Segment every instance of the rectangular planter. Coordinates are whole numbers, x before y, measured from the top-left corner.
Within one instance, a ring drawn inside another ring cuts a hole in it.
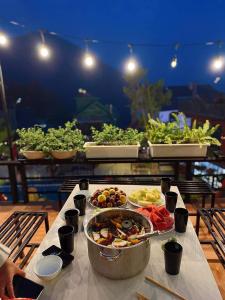
[[[192,144],[152,144],[148,142],[150,149],[150,153],[151,157],[205,157],[207,153],[207,149],[208,145]]]
[[[139,148],[140,148],[140,144],[134,145],[96,145],[96,143],[92,142],[88,142],[84,144],[84,146],[86,153],[86,157],[89,158],[138,158]]]

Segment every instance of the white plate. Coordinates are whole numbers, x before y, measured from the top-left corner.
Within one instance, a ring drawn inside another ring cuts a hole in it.
[[[104,209],[109,208],[107,209],[116,208],[125,208],[126,207],[128,202],[128,198],[126,194],[126,202],[123,204],[119,206],[110,207],[108,208],[109,207],[103,208],[99,207],[92,204],[91,199],[91,198],[90,196],[88,202],[91,207],[95,209],[101,209],[99,210]],[[94,191],[93,195],[95,193]]]
[[[153,203],[149,203],[149,205],[155,205],[159,207],[160,206],[166,205],[165,204],[165,198],[164,194],[160,192],[160,198],[161,202],[157,204]],[[128,198],[128,202],[132,205],[139,208],[143,208],[147,206],[143,206],[137,203],[132,201],[132,200],[129,199],[129,195]]]
[[[138,203],[134,202],[128,198],[128,202],[132,205],[138,208],[145,208],[146,206],[139,205]],[[165,204],[165,200],[161,199],[161,202],[156,204],[154,203],[149,203],[149,205],[155,205],[159,207],[160,206],[166,205]]]

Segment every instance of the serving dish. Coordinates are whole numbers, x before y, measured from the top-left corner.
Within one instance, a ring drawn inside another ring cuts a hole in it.
[[[110,219],[120,217],[129,219],[133,219],[144,227],[147,233],[153,233],[153,226],[151,222],[146,218],[142,215],[135,211],[129,209],[117,208],[113,208],[102,212],[92,217],[87,223],[84,228],[85,234],[87,239],[88,247],[88,254],[90,262],[94,270],[106,277],[112,279],[123,279],[135,276],[143,270],[147,266],[150,256],[150,246],[151,242],[150,238],[143,240],[139,243],[131,246],[120,248],[116,248],[100,245],[94,241],[90,234],[92,225],[97,222],[104,222]]]

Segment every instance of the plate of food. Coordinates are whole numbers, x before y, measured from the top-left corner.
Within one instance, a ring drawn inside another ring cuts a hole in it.
[[[118,207],[122,207],[126,206],[127,202],[127,197],[125,192],[116,187],[108,187],[110,188],[106,188],[97,190],[96,191],[92,196],[89,201],[90,205],[95,208],[107,208]]]
[[[128,197],[129,202],[134,206],[137,207],[148,207],[149,205],[153,205],[160,206],[165,204],[165,200],[163,194],[156,188],[142,188],[132,192]]]
[[[147,218],[152,222],[154,230],[156,231],[160,231],[162,233],[166,233],[169,231],[173,230],[174,226],[174,220],[169,211],[163,206],[149,205],[148,207],[144,207],[134,210],[141,214]]]

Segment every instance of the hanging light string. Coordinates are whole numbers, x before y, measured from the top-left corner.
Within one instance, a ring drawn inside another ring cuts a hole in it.
[[[127,41],[117,40],[108,40],[102,39],[88,38],[88,39],[83,37],[69,34],[58,33],[54,31],[48,30],[44,31],[51,35],[56,35],[70,39],[80,41],[87,41],[90,43],[94,43],[111,44],[120,46],[123,45],[125,46],[129,44],[136,48],[137,47],[164,48],[168,47],[169,48],[174,47],[174,43],[164,43],[136,42],[128,43]],[[210,41],[202,42],[196,42],[176,43],[175,45],[179,44],[179,48],[184,47],[191,47],[212,46],[219,46],[217,45],[223,46],[225,42],[225,40],[219,40]],[[5,23],[25,29],[26,28],[28,29],[29,27],[14,20],[9,21],[1,17],[0,20],[1,21]],[[35,29],[30,27],[30,30],[34,30]]]
[[[90,45],[99,43],[104,44],[109,44],[117,46],[128,46],[129,52],[129,57],[126,61],[124,67],[125,72],[130,74],[134,74],[140,66],[138,61],[134,56],[133,51],[134,47],[159,48],[174,48],[174,55],[171,60],[170,63],[171,68],[175,69],[178,64],[178,57],[177,55],[178,49],[186,47],[209,47],[216,46],[219,50],[225,44],[225,40],[220,40],[201,42],[196,42],[182,43],[178,42],[174,44],[166,43],[145,43],[137,42],[127,43],[127,41],[115,40],[110,40],[86,38],[79,36],[72,35],[59,33],[54,31],[44,30],[38,30],[40,34],[41,39],[41,43],[38,47],[38,53],[40,58],[44,60],[48,60],[52,55],[52,51],[46,43],[45,35],[56,35],[64,38],[73,40],[80,41],[85,44],[85,52],[83,56],[82,62],[83,66],[87,69],[93,69],[96,65],[97,60],[95,56],[89,49]],[[225,69],[225,58],[220,54],[211,60],[210,68],[212,72],[218,73]],[[34,29],[29,26],[20,23],[14,20],[7,20],[3,18],[0,18],[0,21],[9,25],[15,26],[27,31],[34,31]],[[0,47],[8,47],[10,41],[6,34],[0,29]],[[216,83],[220,81],[216,80],[213,82]]]

